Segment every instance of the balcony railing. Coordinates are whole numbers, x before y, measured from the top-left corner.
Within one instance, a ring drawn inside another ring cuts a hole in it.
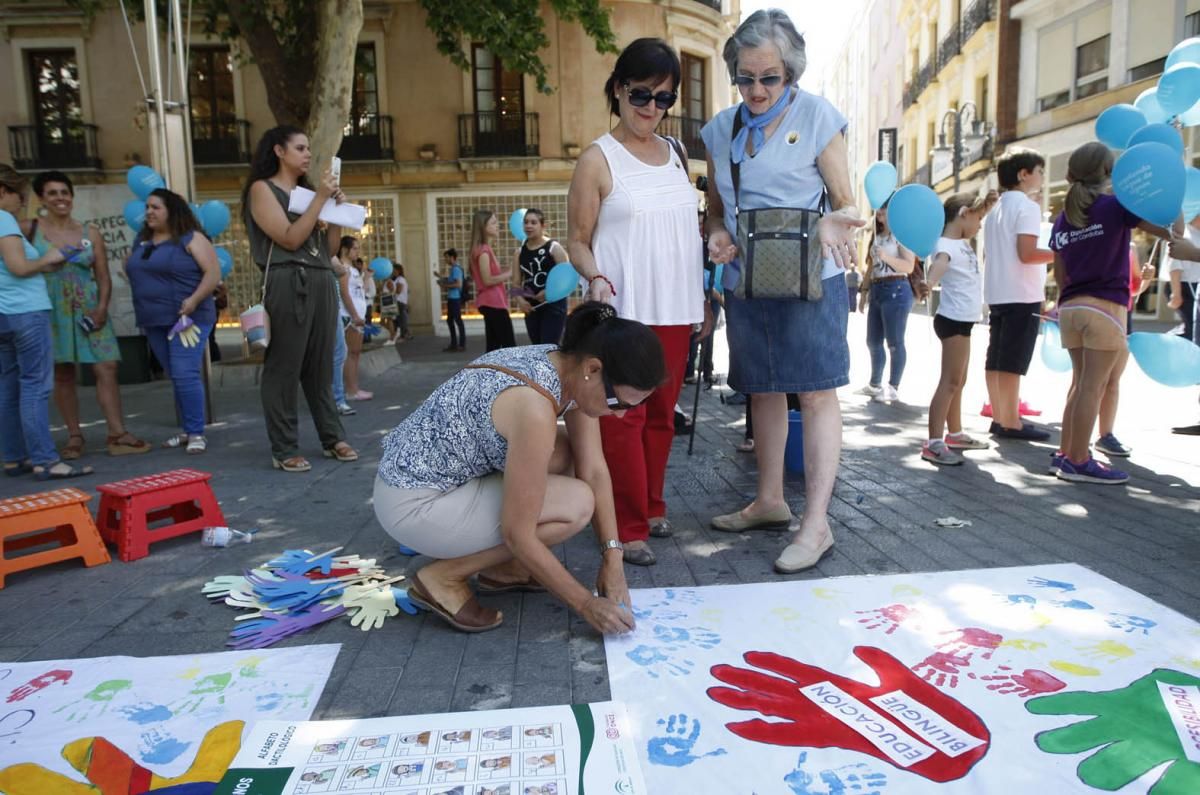
[[[192,138],[193,160],[198,165],[241,164],[249,163],[251,155],[250,148],[249,121],[230,117],[218,120],[210,119],[192,119]]]
[[[721,0],[696,0],[702,4],[720,13],[722,10],[722,4]]]
[[[705,122],[701,119],[666,116],[658,128],[660,134],[674,137],[682,143],[687,153],[689,160],[703,161],[706,155],[705,147],[700,132]]]
[[[932,166],[932,161],[928,161],[909,176],[904,184],[917,184],[930,185]]]
[[[509,113],[493,111],[481,111],[476,113],[459,115],[459,155],[463,158],[508,157],[539,157],[540,151],[538,113]]]
[[[392,117],[387,115],[373,114],[361,114],[352,118],[345,127],[342,142],[337,155],[344,160],[357,161],[380,160],[394,160],[393,130]]]
[[[90,124],[77,124],[64,128],[41,128],[31,125],[10,126],[8,130],[10,155],[17,170],[46,170],[50,169],[71,170],[85,169],[98,170],[102,167],[97,145],[97,126]]]
[[[988,21],[995,19],[996,11],[996,0],[976,0],[967,10],[961,20],[962,41],[965,42]]]
[[[960,25],[956,23],[942,40],[939,45],[937,55],[937,69],[939,72],[947,66],[954,57],[958,55],[961,51],[962,40],[960,34],[961,30]]]

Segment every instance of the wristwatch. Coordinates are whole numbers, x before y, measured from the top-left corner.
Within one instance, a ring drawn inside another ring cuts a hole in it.
[[[601,543],[600,547],[602,555],[609,550],[614,549],[619,550],[623,550],[623,545],[619,540],[611,539]]]

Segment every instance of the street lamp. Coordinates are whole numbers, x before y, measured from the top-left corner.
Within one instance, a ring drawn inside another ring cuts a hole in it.
[[[943,150],[947,149],[947,138],[952,136],[952,166],[955,192],[959,192],[964,143],[973,143],[983,141],[984,147],[992,132],[987,130],[983,121],[977,118],[977,107],[974,102],[967,101],[959,107],[947,110],[941,119],[938,148]],[[947,133],[948,124],[952,125],[952,133]],[[964,136],[964,128],[969,128],[970,132]]]

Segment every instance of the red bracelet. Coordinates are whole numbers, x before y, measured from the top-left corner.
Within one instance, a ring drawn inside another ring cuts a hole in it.
[[[600,279],[606,282],[610,289],[613,298],[615,298],[617,294],[611,280],[602,274],[595,275],[588,280],[589,290],[591,285],[595,280]]]

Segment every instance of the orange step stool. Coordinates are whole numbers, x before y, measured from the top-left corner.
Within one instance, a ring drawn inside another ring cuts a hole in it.
[[[0,500],[0,588],[4,587],[5,577],[10,574],[78,557],[89,567],[109,563],[110,557],[85,505],[92,496],[74,488],[64,488],[47,492]],[[9,558],[11,552],[52,543],[58,543],[53,548]]]
[[[149,555],[149,544],[202,530],[210,526],[224,526],[225,519],[209,483],[212,474],[189,469],[179,469],[97,486],[101,499],[98,516],[99,531],[104,540],[117,545],[119,558],[127,563]],[[164,520],[171,520],[168,524],[157,527],[151,526]]]

